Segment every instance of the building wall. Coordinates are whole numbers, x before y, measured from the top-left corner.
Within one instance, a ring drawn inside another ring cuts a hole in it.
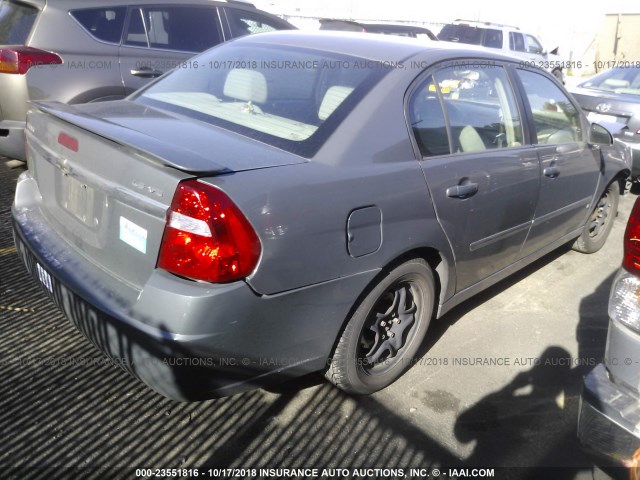
[[[605,25],[598,38],[595,63],[597,72],[614,66],[614,62],[627,61],[640,61],[640,13],[629,13],[627,14],[607,14],[605,17]]]

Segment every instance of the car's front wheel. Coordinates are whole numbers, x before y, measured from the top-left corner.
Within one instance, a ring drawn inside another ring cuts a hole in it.
[[[613,226],[617,213],[620,191],[620,185],[618,181],[613,181],[606,189],[596,204],[594,209],[587,223],[581,236],[575,242],[573,246],[574,250],[584,253],[594,253],[601,249],[605,242]]]
[[[435,285],[433,273],[428,264],[422,259],[413,259],[402,264],[386,274],[363,300],[347,324],[336,346],[325,375],[328,380],[346,392],[356,394],[369,394],[379,390],[394,382],[410,365],[425,335],[433,312]]]

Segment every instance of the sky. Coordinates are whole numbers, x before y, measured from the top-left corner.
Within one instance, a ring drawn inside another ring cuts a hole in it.
[[[489,21],[517,26],[540,37],[548,50],[559,46],[567,58],[571,55],[575,58],[581,55],[588,48],[603,25],[605,13],[640,13],[640,0],[538,0],[522,2],[498,0],[461,0],[436,2],[430,1],[406,0],[254,0],[255,5],[272,13],[299,16],[340,18],[362,20],[377,20],[446,23],[458,18],[473,20]],[[315,23],[310,23],[311,28],[315,27]],[[304,21],[301,26],[308,26]]]

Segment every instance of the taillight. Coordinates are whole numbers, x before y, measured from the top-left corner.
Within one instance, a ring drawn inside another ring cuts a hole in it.
[[[20,46],[0,47],[0,73],[19,74],[25,74],[32,66],[63,64],[62,60],[57,54],[30,47]]]
[[[640,272],[640,196],[636,200],[628,221],[624,237],[624,252],[623,267],[630,272]]]
[[[260,242],[251,224],[227,195],[218,189],[195,180],[188,180],[180,183],[174,195],[168,216],[159,254],[158,267],[178,275],[193,279],[211,282],[230,282],[246,277],[256,268],[261,252]]]

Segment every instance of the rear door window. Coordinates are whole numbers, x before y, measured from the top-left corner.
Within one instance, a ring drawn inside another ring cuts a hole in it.
[[[37,17],[39,12],[37,8],[21,3],[9,0],[0,0],[0,45],[23,45],[27,40]]]
[[[523,52],[525,51],[525,44],[523,34],[515,32],[510,32],[509,37],[509,48],[514,51]]]
[[[206,6],[187,6],[183,7],[173,6],[152,7],[138,8],[132,11],[124,43],[131,46],[140,46],[157,49],[191,52],[201,52],[218,44],[223,41],[220,28],[217,8]]]
[[[454,153],[469,153],[502,148],[523,146],[523,128],[521,118],[509,79],[503,66],[490,64],[483,65],[478,62],[467,65],[459,65],[444,68],[438,71],[416,90],[410,102],[409,116],[417,142],[423,157],[448,153],[449,149]],[[445,132],[445,123],[439,99],[440,97],[444,106],[449,129],[448,136]]]
[[[420,86],[412,96],[409,106],[409,116],[413,133],[421,153],[423,157],[428,157],[446,154],[450,154],[450,148],[445,118],[440,101],[435,83],[432,76],[429,76],[427,80]]]
[[[70,12],[73,18],[75,18],[86,31],[99,40],[111,43],[119,44],[121,39],[126,13],[126,7],[116,7],[114,8],[98,8],[75,10]]]

